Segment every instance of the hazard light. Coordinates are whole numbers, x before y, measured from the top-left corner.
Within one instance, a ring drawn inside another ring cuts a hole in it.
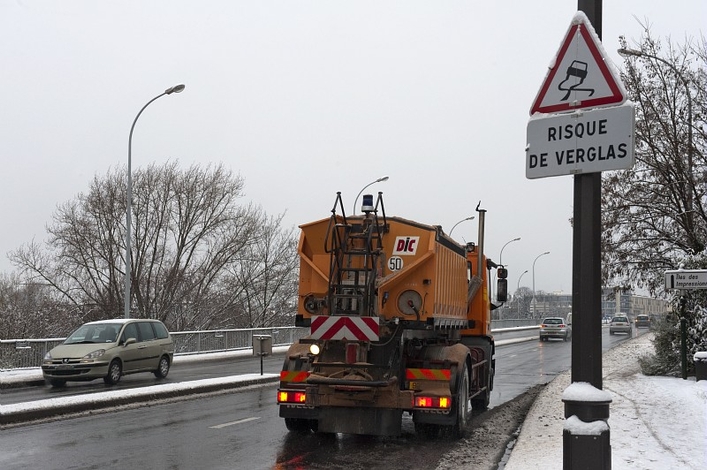
[[[451,406],[451,397],[435,397],[419,396],[415,398],[415,408],[440,409],[449,409]]]
[[[277,395],[277,399],[278,403],[297,403],[302,404],[306,402],[306,393],[301,391],[292,391],[280,390]]]

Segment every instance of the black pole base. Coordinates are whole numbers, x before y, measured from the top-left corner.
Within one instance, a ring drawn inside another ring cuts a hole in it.
[[[563,470],[611,470],[611,463],[610,431],[607,423],[610,412],[610,401],[603,401],[593,402],[566,400],[562,399],[565,405],[565,418],[569,420],[563,432]],[[602,429],[597,433],[590,431],[593,423],[598,423]]]
[[[574,435],[566,428],[563,432],[563,470],[611,470],[611,464],[610,430],[602,431],[600,435]]]

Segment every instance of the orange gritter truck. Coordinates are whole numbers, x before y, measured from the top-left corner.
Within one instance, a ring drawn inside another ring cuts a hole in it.
[[[479,230],[478,243],[459,244],[446,235],[440,226],[427,225],[402,218],[386,216],[382,196],[364,195],[360,215],[345,216],[341,193],[337,194],[331,217],[302,225],[298,251],[300,260],[297,326],[310,327],[310,334],[290,347],[285,357],[277,395],[279,414],[289,431],[395,436],[401,433],[403,413],[410,414],[417,432],[431,438],[443,431],[457,437],[463,436],[473,410],[486,410],[493,385],[495,344],[490,331],[491,310],[496,307],[489,300],[490,269],[499,268],[498,301],[505,301],[506,271],[483,256],[485,212],[477,207]]]

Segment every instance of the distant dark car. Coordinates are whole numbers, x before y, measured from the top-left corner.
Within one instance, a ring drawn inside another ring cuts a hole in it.
[[[617,333],[626,333],[630,335],[632,332],[632,325],[627,315],[617,315],[612,318],[609,327],[610,335]]]
[[[648,315],[642,314],[640,314],[636,316],[635,321],[636,328],[650,328],[651,326],[651,319]]]
[[[551,338],[560,338],[567,342],[570,338],[571,340],[572,328],[562,317],[545,317],[540,325],[539,336],[540,341],[547,341]]]

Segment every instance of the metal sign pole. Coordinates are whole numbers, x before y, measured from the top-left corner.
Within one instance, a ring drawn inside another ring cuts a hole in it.
[[[585,382],[602,391],[601,267],[601,172],[574,175],[573,275],[572,294],[574,332],[572,344],[572,360],[571,383]],[[608,424],[599,436],[591,436],[567,430],[563,432],[563,470],[585,469],[590,470],[607,470],[611,468],[610,443]],[[578,401],[565,401],[565,418],[575,416],[583,422],[609,421],[609,402]],[[578,10],[584,12],[601,39],[602,0],[578,0]]]

